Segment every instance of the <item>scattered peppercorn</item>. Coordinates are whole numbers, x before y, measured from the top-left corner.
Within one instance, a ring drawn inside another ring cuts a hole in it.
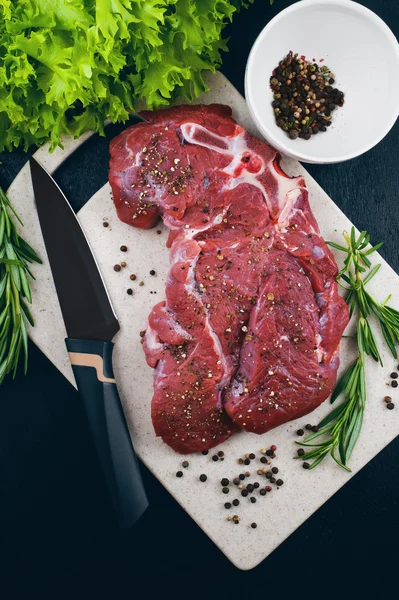
[[[144,282],[142,280],[139,284],[139,286],[144,286]]]
[[[121,271],[121,265],[117,264],[115,264],[113,268],[114,270],[114,271],[118,272]]]
[[[394,380],[391,382],[391,386],[394,388],[398,387],[398,382],[395,380]]]
[[[305,450],[303,448],[299,448],[297,452],[298,456],[303,456],[305,454]]]
[[[251,503],[256,503],[256,498],[252,496],[250,499]]]
[[[278,486],[282,486],[284,482],[282,479],[278,479],[276,482],[277,487]]]
[[[269,470],[265,475],[265,476],[267,479],[271,479],[272,475],[272,474]]]
[[[256,527],[257,529],[257,525],[254,521],[252,524],[251,522],[251,528],[255,529]]]
[[[317,433],[319,429],[320,428],[316,425],[312,427],[312,432]]]
[[[243,497],[247,497],[248,495],[248,491],[245,489],[244,488],[241,492],[241,494]]]
[[[272,456],[273,455],[273,451],[270,449],[269,448],[266,452],[267,457],[268,456]]]
[[[261,454],[266,454],[266,448],[265,450],[264,448],[260,450]]]
[[[263,456],[260,458],[260,462],[264,464],[268,461],[267,460],[265,456]]]
[[[150,270],[150,275],[153,276],[156,274],[155,270],[151,269],[153,270]]]
[[[135,274],[131,274],[130,276],[130,280],[134,281],[137,278]]]
[[[182,471],[178,471],[177,473],[176,471],[176,477],[180,478],[183,477],[183,473]]]
[[[127,294],[129,295],[133,295],[133,290],[130,288],[127,289]]]
[[[232,503],[226,502],[224,505],[224,506],[226,509],[230,509],[232,505],[230,504]]]
[[[272,487],[270,486],[266,486],[265,489],[266,492],[270,492],[272,491]]]
[[[272,477],[269,479],[270,483],[274,483],[272,484],[276,483],[276,479],[273,477]]]
[[[105,221],[103,223],[103,227],[107,228],[109,225],[109,223]]]
[[[218,454],[219,457],[223,457],[224,456],[224,452],[223,451],[219,451]]]
[[[273,474],[277,474],[279,471],[277,467],[274,467],[271,469]]]
[[[386,396],[385,395],[384,400],[386,403],[390,403],[392,400],[393,399],[389,396]]]
[[[223,486],[222,491],[224,494],[228,494],[230,490],[229,489],[228,487],[224,487]]]
[[[250,461],[249,457],[248,459],[245,459],[244,462],[245,465],[249,465],[251,461]]]
[[[260,489],[259,494],[263,496],[267,494],[265,493],[267,493],[265,489],[261,488],[263,489]]]
[[[240,474],[239,477],[239,478],[242,482],[245,478],[245,474]]]
[[[201,482],[205,482],[207,479],[207,475],[205,474],[201,474],[199,478],[199,479]]]
[[[273,451],[271,452],[275,452],[277,449],[278,448],[274,445],[273,445],[269,448]]]
[[[313,426],[310,424],[308,424],[305,426],[306,430],[307,430],[311,431]]]
[[[233,484],[237,486],[238,485],[240,484],[240,479],[238,478],[236,478],[233,480]]]
[[[304,462],[302,466],[303,466],[304,469],[308,469],[310,468],[310,464],[308,462]]]
[[[394,403],[390,402],[392,403],[389,403],[386,405],[387,409],[391,410],[394,409],[395,406]]]
[[[189,462],[187,461],[183,461],[182,464],[183,468],[187,468],[189,466]]]
[[[304,430],[302,429],[298,429],[297,431],[297,435],[299,436],[303,436],[304,434]]]
[[[128,264],[124,261],[123,261],[120,263],[121,267],[125,268],[127,265]]]
[[[234,506],[238,506],[240,503],[239,499],[234,499],[232,503]]]
[[[123,245],[120,247],[121,252],[122,251],[123,252],[127,252],[127,246]]]
[[[227,478],[223,478],[221,481],[221,485],[225,487],[229,485],[230,482],[229,481]]]
[[[251,453],[250,455],[249,453],[249,457],[251,460],[255,459],[255,454]]]
[[[209,451],[210,450],[203,450],[202,453],[204,455],[208,455]]]
[[[212,458],[213,461],[215,462],[219,460],[219,457],[217,455],[213,455]]]
[[[250,477],[251,475],[252,474],[248,471],[246,471],[245,474],[246,477]]]
[[[159,236],[162,232],[161,230],[157,230],[156,232]]]
[[[254,489],[254,486],[252,484],[248,484],[246,487],[247,491],[250,493],[252,493]]]
[[[257,482],[253,482],[255,483],[253,485],[254,489],[258,489],[260,486],[261,485]]]
[[[393,379],[397,379],[398,377],[398,373],[394,372],[393,371],[390,375],[391,378]]]
[[[243,462],[244,462],[242,458],[240,458],[237,460],[238,464],[243,464]]]

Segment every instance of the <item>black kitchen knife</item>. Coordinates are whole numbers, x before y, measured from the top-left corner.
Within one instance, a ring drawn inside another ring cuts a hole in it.
[[[148,506],[137,459],[131,441],[112,369],[113,338],[120,328],[99,270],[85,235],[68,201],[54,180],[32,157],[30,163],[33,187],[40,224],[68,336],[66,344],[79,392],[83,400],[93,439],[120,527],[126,529],[133,525]]]

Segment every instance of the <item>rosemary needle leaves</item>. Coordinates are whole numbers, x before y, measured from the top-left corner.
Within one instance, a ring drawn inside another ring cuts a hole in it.
[[[347,247],[331,242],[327,243],[337,250],[346,254],[344,265],[337,278],[338,283],[346,292],[346,301],[349,308],[351,318],[357,318],[355,339],[359,355],[342,376],[331,397],[332,404],[342,395],[344,400],[336,407],[319,423],[317,432],[296,443],[310,449],[295,458],[310,462],[309,468],[313,470],[329,453],[339,466],[349,471],[348,463],[361,431],[366,400],[365,362],[367,354],[382,365],[382,360],[370,319],[373,315],[378,322],[385,340],[393,357],[397,357],[396,345],[399,341],[399,312],[386,304],[390,297],[380,304],[366,289],[366,285],[377,273],[381,265],[372,266],[369,256],[381,247],[381,243],[367,249],[371,236],[363,230],[356,239],[355,230],[352,226],[351,234],[343,233]]]
[[[13,218],[23,225],[21,220],[13,208],[9,200],[0,187],[0,384],[2,383],[6,375],[11,373],[15,376],[20,359],[23,360],[24,370],[26,374],[28,359],[28,341],[26,325],[26,320],[33,326],[34,322],[27,304],[32,301],[28,278],[33,276],[27,264],[34,262],[42,263],[35,252],[25,240],[18,235]]]

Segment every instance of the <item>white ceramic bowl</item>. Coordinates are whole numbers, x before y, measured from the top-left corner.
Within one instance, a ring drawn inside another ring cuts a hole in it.
[[[399,115],[399,46],[392,32],[382,20],[370,10],[350,0],[302,0],[284,10],[268,23],[256,40],[248,58],[245,80],[246,100],[255,123],[270,144],[284,154],[307,163],[333,163],[348,160],[360,155],[375,146],[391,129]],[[345,93],[344,107],[333,110],[332,127],[308,140],[299,139],[291,140],[276,124],[271,103],[273,99],[269,81],[272,71],[290,50],[306,56],[309,61],[315,58],[318,64],[327,65],[335,75],[335,86]]]

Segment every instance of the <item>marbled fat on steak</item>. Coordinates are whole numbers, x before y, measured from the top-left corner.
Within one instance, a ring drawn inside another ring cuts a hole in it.
[[[155,371],[152,418],[156,434],[179,453],[195,452],[214,447],[239,429],[260,433],[312,411],[329,396],[335,384],[341,335],[348,321],[348,308],[338,294],[336,281],[337,266],[321,235],[308,203],[308,194],[303,177],[288,177],[279,166],[279,157],[275,150],[247,132],[232,119],[229,106],[212,105],[208,106],[184,106],[142,114],[149,121],[129,128],[111,142],[110,181],[117,211],[121,220],[136,227],[152,228],[160,215],[170,231],[169,240],[171,266],[166,287],[166,301],[157,304],[151,312],[144,340],[147,362]]]

